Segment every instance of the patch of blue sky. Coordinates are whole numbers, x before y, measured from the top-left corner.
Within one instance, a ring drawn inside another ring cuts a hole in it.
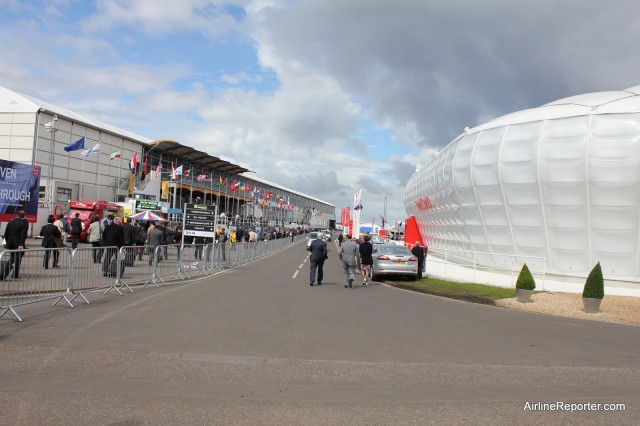
[[[246,13],[244,9],[240,6],[229,4],[223,6],[223,10],[230,15],[234,17],[237,21],[241,21],[242,20],[246,17]]]
[[[368,157],[373,160],[378,161],[387,161],[390,157],[405,155],[408,150],[414,150],[413,154],[417,155],[419,151],[403,141],[397,139],[393,130],[388,128],[384,128],[377,125],[371,120],[367,118],[364,114],[360,124],[358,136],[362,143],[367,146]]]

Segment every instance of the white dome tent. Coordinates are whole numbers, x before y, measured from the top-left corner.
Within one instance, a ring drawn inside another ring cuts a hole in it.
[[[565,98],[539,107],[506,115],[465,131],[445,148],[429,163],[410,178],[403,192],[407,214],[415,218],[424,241],[432,248],[544,258],[546,272],[562,276],[585,277],[596,263],[600,262],[606,278],[639,284],[640,277],[640,85],[623,91],[594,93]],[[485,265],[492,266],[500,262],[495,254],[477,258]]]

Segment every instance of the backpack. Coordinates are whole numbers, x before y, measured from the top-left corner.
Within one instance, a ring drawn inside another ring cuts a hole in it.
[[[137,244],[142,245],[144,245],[145,244],[147,240],[147,236],[143,229],[138,228],[137,243]]]

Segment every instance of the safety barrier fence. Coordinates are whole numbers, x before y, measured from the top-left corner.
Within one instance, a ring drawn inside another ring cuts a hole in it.
[[[304,239],[305,235],[297,235],[295,239],[285,238],[255,242],[171,245],[148,246],[102,247],[56,248],[48,249],[6,250],[0,253],[0,318],[9,312],[19,321],[23,321],[15,308],[33,303],[53,300],[54,307],[60,303],[72,308],[76,299],[90,305],[88,295],[92,292],[114,293],[133,292],[132,287],[161,286],[174,282],[210,275],[233,268],[280,251]]]
[[[439,275],[443,278],[449,278],[477,283],[493,284],[506,287],[514,287],[522,265],[526,263],[533,277],[536,278],[536,282],[541,282],[541,290],[544,290],[546,275],[546,259],[542,257],[493,253],[450,249],[435,249],[429,248],[425,264],[428,273],[434,270],[434,266],[438,265]],[[489,273],[488,278],[484,278],[483,273]],[[500,276],[504,277],[504,280],[499,280]]]

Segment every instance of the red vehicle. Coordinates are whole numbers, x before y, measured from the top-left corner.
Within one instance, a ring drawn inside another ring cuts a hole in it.
[[[76,213],[79,213],[79,217],[82,221],[83,226],[80,241],[86,241],[88,228],[94,217],[98,217],[100,220],[110,213],[111,213],[115,216],[123,216],[123,209],[119,204],[103,201],[70,201],[70,207],[65,216],[65,218],[69,223],[74,218]]]

